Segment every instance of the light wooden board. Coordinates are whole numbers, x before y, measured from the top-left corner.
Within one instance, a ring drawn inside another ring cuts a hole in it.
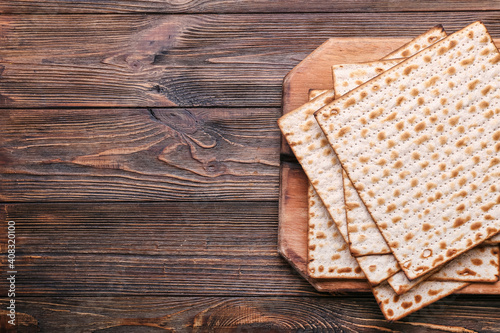
[[[282,137],[281,155],[279,233],[279,252],[293,267],[319,291],[338,293],[339,292],[348,292],[369,291],[370,289],[366,282],[350,280],[312,279],[307,276],[307,179],[299,164],[292,162],[284,162],[293,158],[293,154]],[[330,89],[333,85],[330,66],[334,64],[363,62],[379,59],[410,40],[409,39],[387,38],[331,38],[320,46],[294,68],[285,78],[283,84],[283,114],[287,113],[307,102],[309,89]],[[484,283],[478,284],[472,284],[457,293],[474,294],[500,294],[500,282],[493,284]],[[496,40],[497,46],[500,41]]]

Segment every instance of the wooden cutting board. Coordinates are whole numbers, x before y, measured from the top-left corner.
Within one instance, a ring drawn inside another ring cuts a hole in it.
[[[283,137],[281,141],[280,189],[279,235],[278,244],[279,252],[295,269],[319,291],[334,293],[371,291],[368,283],[364,281],[331,279],[313,279],[307,276],[307,187],[308,179],[296,159]],[[331,70],[331,65],[336,64],[373,61],[381,58],[409,41],[411,39],[393,38],[333,38],[326,41],[290,71],[283,81],[283,95],[282,106],[283,114],[290,112],[308,101],[308,93],[310,89],[331,89],[333,85]],[[484,283],[472,284],[458,292],[466,294],[500,294],[500,282],[492,284]]]

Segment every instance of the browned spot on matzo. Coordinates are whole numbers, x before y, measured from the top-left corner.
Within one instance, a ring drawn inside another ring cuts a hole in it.
[[[482,101],[479,103],[479,107],[485,109],[483,108],[487,108],[489,105],[490,104],[486,101]]]
[[[346,108],[350,106],[355,104],[356,102],[357,101],[353,98],[348,99],[344,104],[343,107]]]
[[[352,127],[347,126],[345,127],[344,127],[340,130],[339,131],[337,134],[338,137],[342,137],[343,136],[352,129],[350,128]]]
[[[403,74],[405,75],[409,75],[410,74],[412,70],[417,69],[419,66],[417,64],[413,64],[413,65],[408,66],[403,70]]]
[[[439,76],[435,76],[431,77],[428,81],[426,81],[425,85],[427,88],[436,84],[436,83],[439,79]]]
[[[369,117],[371,119],[373,119],[379,116],[383,113],[384,109],[382,108],[378,108],[377,110],[370,112]]]
[[[383,120],[385,121],[390,121],[394,120],[397,116],[397,112],[394,112],[392,113]]]
[[[450,75],[452,75],[456,73],[456,68],[454,66],[452,66],[450,67],[445,71]]]
[[[472,64],[475,58],[476,57],[470,57],[472,58],[465,59],[460,62],[460,63],[462,66],[466,66]]]
[[[499,62],[500,60],[500,54],[496,54],[493,58],[490,59],[490,63],[493,64],[495,64]]]
[[[482,223],[480,222],[475,222],[471,224],[470,228],[471,230],[475,230],[479,229],[482,225]]]
[[[452,126],[456,126],[456,125],[458,122],[460,118],[460,116],[453,116],[455,117],[451,117],[448,121],[448,123]]]
[[[470,90],[474,90],[479,82],[481,82],[477,79],[475,79],[475,80],[469,83],[468,84],[468,89]]]
[[[415,126],[415,130],[416,132],[424,130],[426,127],[425,121],[421,122]]]
[[[480,259],[473,259],[470,261],[474,264],[473,265],[479,266],[483,264],[483,261]]]
[[[401,140],[405,141],[403,140],[408,140],[410,138],[411,134],[409,132],[405,132],[400,136]]]
[[[399,106],[407,99],[403,96],[401,96],[397,98],[396,103],[397,106]]]
[[[395,210],[397,208],[395,204],[391,204],[387,206],[387,208],[386,212],[388,212],[388,213]]]

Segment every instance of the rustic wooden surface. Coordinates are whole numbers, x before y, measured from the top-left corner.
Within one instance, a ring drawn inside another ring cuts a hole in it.
[[[500,332],[500,297],[454,295],[393,324],[384,320],[370,293],[352,293],[333,296],[315,291],[277,252],[280,136],[275,122],[280,114],[282,79],[295,65],[330,37],[376,37],[409,38],[441,22],[449,32],[477,19],[483,20],[495,38],[500,37],[500,6],[498,1],[318,1],[290,1],[50,0],[0,0],[0,236],[6,235],[6,221],[16,220],[18,281],[15,288],[19,332],[75,332],[246,331],[286,332],[291,331],[382,332]],[[1,238],[0,331],[6,331],[6,241]]]
[[[137,109],[120,109],[18,109],[2,110],[0,120],[0,170],[2,174],[0,199],[7,202],[74,201],[226,200],[274,200],[278,194],[279,136],[276,120],[281,110],[274,108],[262,108],[240,109],[227,108],[205,109],[201,108]]]
[[[468,1],[446,0],[439,1],[429,0],[414,1],[410,0],[402,0],[398,1],[384,0],[377,1],[369,0],[358,0],[354,3],[350,0],[340,0],[332,2],[320,0],[310,0],[306,2],[279,0],[272,1],[262,0],[215,0],[209,1],[197,0],[183,1],[161,0],[46,0],[42,2],[34,0],[1,0],[0,5],[0,12],[6,13],[121,13],[189,13],[256,13],[295,12],[299,13],[308,12],[376,12],[399,11],[403,12],[412,11],[471,11],[478,10],[491,11],[500,9],[500,4],[495,0],[477,1]]]
[[[330,37],[412,37],[441,22],[447,30],[454,31],[475,20],[482,19],[494,37],[500,36],[499,11],[466,11],[461,12],[390,12],[373,14],[361,13],[248,14],[158,15],[118,15],[114,14],[86,15],[75,14],[43,15],[2,15],[0,23],[1,43],[0,56],[1,62],[0,107],[30,108],[51,107],[167,107],[171,106],[242,107],[280,107],[282,79],[297,63]]]

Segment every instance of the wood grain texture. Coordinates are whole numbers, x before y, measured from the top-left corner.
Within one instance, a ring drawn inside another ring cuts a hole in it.
[[[375,12],[398,11],[404,12],[409,11],[446,11],[499,10],[500,6],[497,1],[466,1],[448,0],[436,1],[430,0],[418,1],[404,0],[395,2],[390,0],[378,1],[368,0],[356,1],[342,0],[333,2],[317,0],[311,0],[306,2],[277,0],[273,1],[259,0],[250,1],[222,0],[192,0],[186,1],[156,0],[46,0],[42,2],[31,0],[2,0],[0,4],[0,12],[5,13],[118,13],[265,13],[288,12]]]
[[[95,297],[30,297],[20,296],[17,300],[19,332],[99,332],[183,332],[187,331],[198,332],[288,332],[292,331],[319,332],[461,332],[467,333],[478,332],[497,332],[500,325],[500,300],[494,297],[485,297],[480,300],[470,296],[450,296],[399,321],[393,323],[384,320],[372,295],[364,294],[359,296],[341,297],[150,297],[145,296]],[[0,307],[4,309],[6,305],[6,299],[0,299]],[[6,324],[0,323],[0,329]],[[0,310],[1,315],[5,310]]]
[[[432,332],[496,331],[500,325],[498,297],[453,296],[396,323],[385,322],[372,296],[366,293],[332,297],[317,292],[277,254],[279,134],[275,123],[280,114],[282,78],[302,59],[329,37],[411,37],[440,22],[451,32],[476,19],[483,19],[495,38],[500,36],[499,7],[498,2],[429,1],[310,1],[306,3],[278,1],[65,0],[0,0],[0,117],[0,200],[12,202],[0,207],[0,234],[5,234],[5,221],[16,220],[19,270],[16,300],[21,332],[64,332],[265,331],[269,332],[308,331],[371,332],[375,331]],[[0,331],[4,332],[6,300],[0,298]],[[5,267],[5,243],[0,241],[0,267]],[[157,15],[163,13],[191,13],[204,15]],[[0,281],[1,296],[5,297],[5,280]],[[76,13],[99,13],[104,15],[80,15]],[[105,13],[132,13],[128,15],[109,15]]]
[[[302,59],[327,39],[333,37],[409,37],[417,35],[440,22],[449,32],[454,31],[477,19],[482,19],[494,37],[500,37],[499,11],[470,11],[449,13],[382,13],[375,15],[362,13],[251,15],[235,14],[219,15],[3,15],[0,19],[0,61],[1,69],[0,92],[0,107],[28,107],[101,106],[105,107],[172,106],[228,106],[247,107],[253,106],[280,107],[282,78]]]
[[[1,234],[7,234],[7,221],[16,221],[16,291],[21,295],[69,295],[73,296],[122,295],[317,295],[313,288],[292,269],[279,255],[276,248],[278,212],[277,202],[205,202],[189,203],[174,202],[170,203],[124,203],[86,204],[72,203],[50,204],[9,204],[0,207],[0,224]],[[0,267],[7,267],[6,242],[0,242]],[[8,289],[6,278],[0,281],[0,295],[5,297]]]
[[[278,200],[279,132],[276,121],[279,115],[279,109],[109,109],[63,110],[2,110],[0,118],[0,200],[9,202],[30,201],[119,201],[183,200]]]

